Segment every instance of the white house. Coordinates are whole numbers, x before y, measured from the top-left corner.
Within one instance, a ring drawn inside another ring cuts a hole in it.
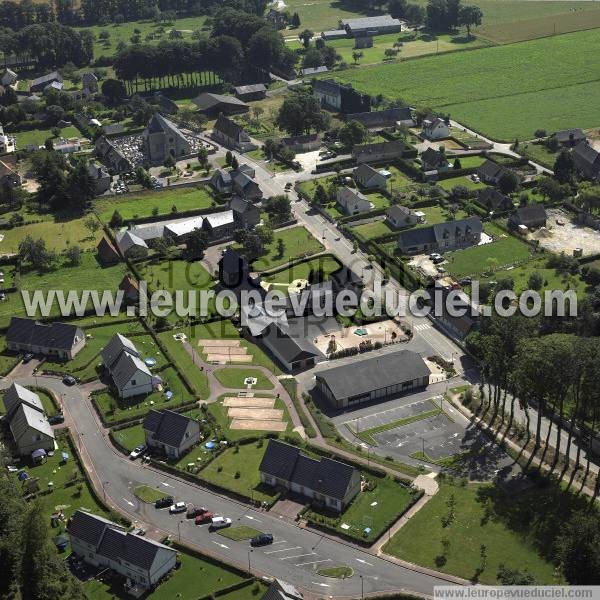
[[[337,204],[344,213],[348,215],[352,215],[368,211],[371,209],[371,205],[369,201],[360,191],[345,186],[338,189],[336,196]]]
[[[120,334],[115,334],[101,352],[103,363],[113,381],[114,385],[119,397],[124,398],[148,394],[153,391],[152,376],[132,341]]]
[[[422,129],[421,133],[423,137],[432,140],[438,140],[448,138],[450,135],[450,131],[448,126],[444,120],[437,117],[432,119],[425,119],[422,124]]]
[[[363,188],[366,189],[380,189],[385,190],[387,185],[387,180],[385,176],[375,169],[366,163],[362,163],[354,170],[353,175],[355,182]]]
[[[177,552],[173,549],[148,538],[141,537],[127,531],[122,527],[106,519],[78,509],[70,519],[67,528],[70,538],[73,553],[91,565],[110,569],[127,579],[127,585],[131,594],[137,597],[156,586],[176,565]]]

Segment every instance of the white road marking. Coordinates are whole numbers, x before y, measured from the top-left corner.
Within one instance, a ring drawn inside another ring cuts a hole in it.
[[[133,507],[134,505],[135,507],[134,503],[133,503],[128,500],[124,498],[122,499],[129,505]]]
[[[309,553],[280,558],[279,560],[287,560],[295,558],[305,557],[308,556],[316,555],[318,554],[314,552],[310,552],[312,553]]]
[[[316,582],[310,582],[314,585],[317,585],[323,587],[330,587],[330,585],[328,584]]]
[[[213,543],[224,549],[228,549],[230,548],[226,545],[216,541],[212,540],[212,544]]]
[[[262,523],[263,522],[259,519],[250,515],[244,515],[244,517],[250,520],[256,521],[260,523]]]
[[[300,549],[302,548],[299,546],[296,547],[288,548],[284,549],[266,552],[263,554],[268,555],[275,553],[283,552]]]
[[[355,560],[363,564],[370,565],[368,566],[373,566],[373,564],[366,561],[362,559],[356,558],[355,559]]]
[[[325,562],[331,562],[332,559],[323,559],[325,560],[314,561],[310,561],[308,562],[295,564],[294,566],[298,567],[299,566],[303,566],[312,564],[314,565]]]
[[[162,485],[166,487],[172,487],[171,485],[165,482],[161,482],[161,486]]]
[[[280,540],[272,542],[272,545],[280,544],[282,543],[286,543],[286,541],[284,540]]]

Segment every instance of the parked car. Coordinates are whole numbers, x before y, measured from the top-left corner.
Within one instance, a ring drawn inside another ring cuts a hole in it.
[[[57,414],[52,416],[51,415],[48,419],[49,425],[57,425],[63,423],[65,419],[63,414]]]
[[[249,544],[254,547],[259,546],[269,545],[269,544],[273,543],[273,534],[264,534],[258,535],[252,538]]]
[[[437,265],[443,262],[444,262],[445,259],[441,256],[438,256],[434,258],[433,257],[432,261],[434,265]]]
[[[76,380],[73,376],[69,375],[65,375],[62,380],[62,381],[65,385],[72,386],[76,384]]]
[[[177,514],[183,512],[187,510],[187,504],[184,502],[180,501],[175,503],[170,506],[169,511],[172,514]]]
[[[429,259],[433,261],[434,260],[437,258],[439,258],[442,256],[438,253],[436,252],[429,254]]]
[[[173,497],[169,496],[167,496],[156,500],[155,504],[155,508],[159,509],[164,508],[170,507],[174,502],[174,501]]]
[[[139,445],[132,450],[129,455],[130,459],[134,460],[138,458],[146,452],[147,448],[144,444],[140,445]]]
[[[212,518],[211,523],[209,529],[212,531],[229,527],[232,523],[232,519],[218,516]]]
[[[189,505],[188,508],[186,516],[189,519],[197,517],[209,511],[206,508],[202,507],[196,507],[193,505]]]
[[[23,357],[22,361],[23,363],[27,363],[31,361],[34,357],[35,356],[31,353],[26,353]]]
[[[131,532],[135,535],[141,536],[145,536],[147,532],[146,531],[144,528],[138,528],[132,531],[134,532]]]
[[[195,518],[195,525],[200,525],[204,524],[209,523],[211,522],[214,516],[214,513],[208,511],[200,515]]]
[[[462,286],[467,286],[471,285],[472,281],[470,277],[466,277],[459,280],[459,284]]]

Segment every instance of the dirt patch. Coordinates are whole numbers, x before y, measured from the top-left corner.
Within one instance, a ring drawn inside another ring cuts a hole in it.
[[[225,407],[238,408],[273,408],[276,399],[270,398],[250,398],[228,397],[224,399],[223,404]]]
[[[202,352],[207,354],[207,362],[224,364],[231,363],[243,363],[245,364],[252,363],[253,358],[248,352],[246,348],[241,345],[240,340],[210,340],[202,339],[198,341],[198,346],[202,348]]]
[[[230,425],[230,429],[237,430],[250,430],[271,431],[284,432],[287,428],[287,424],[283,422],[272,421],[266,420],[267,421],[243,419],[234,419]]]
[[[228,410],[229,417],[241,419],[266,420],[281,421],[283,417],[283,410],[271,408],[251,408],[233,407]]]
[[[227,354],[208,354],[207,357],[207,362],[230,363],[252,363],[252,356],[248,355],[243,355],[235,354],[231,355]]]
[[[226,347],[226,353],[233,355],[247,355],[247,348],[230,346],[231,347]],[[204,346],[203,349],[206,354],[215,354],[224,353],[225,348],[221,346]]]
[[[211,346],[220,347],[228,347],[232,346],[233,347],[240,346],[240,340],[230,340],[222,339],[224,340],[206,339],[199,339],[198,342],[198,346],[206,347],[213,347]]]

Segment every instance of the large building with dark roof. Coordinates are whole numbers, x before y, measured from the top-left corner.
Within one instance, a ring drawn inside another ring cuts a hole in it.
[[[78,509],[70,519],[67,529],[69,534],[73,553],[92,566],[107,568],[126,578],[130,593],[137,597],[156,586],[176,565],[177,552],[173,549],[148,538],[141,537],[127,531],[122,527],[102,517]]]
[[[483,226],[480,219],[476,217],[468,217],[468,218],[436,224],[426,227],[413,228],[400,232],[398,238],[398,250],[405,254],[421,254],[431,252],[446,252],[458,249],[470,247],[479,244],[483,230]]]
[[[316,373],[316,391],[319,396],[338,409],[346,408],[373,401],[380,402],[407,392],[428,387],[430,371],[420,355],[408,350],[401,351],[352,362]]]
[[[191,153],[192,146],[188,140],[174,123],[157,112],[150,119],[142,135],[145,154],[150,164],[155,165],[163,164],[168,157],[178,160]]]
[[[359,492],[361,480],[359,471],[350,465],[324,457],[317,459],[306,456],[296,447],[278,440],[270,439],[259,468],[261,482],[270,486],[283,488],[293,493],[302,495],[318,505],[323,506],[337,512],[342,512]]]
[[[37,354],[65,360],[70,360],[84,347],[86,340],[84,332],[81,328],[71,324],[57,322],[48,324],[38,322],[34,320],[20,317],[12,317],[6,337],[7,348],[11,351]]]
[[[295,337],[274,323],[264,330],[260,339],[267,348],[278,360],[285,368],[289,372],[295,372],[311,368],[315,364],[318,354],[312,346],[303,339]]]
[[[152,409],[144,419],[143,426],[147,446],[152,450],[164,455],[170,459],[178,459],[200,441],[200,424],[195,420],[170,410],[157,411]]]

